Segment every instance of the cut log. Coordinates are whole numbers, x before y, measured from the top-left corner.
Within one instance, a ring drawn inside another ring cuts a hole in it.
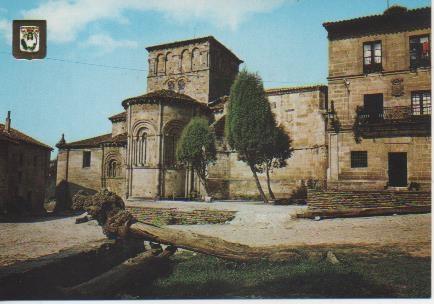
[[[128,260],[104,273],[103,274],[83,283],[72,287],[60,289],[63,295],[69,299],[75,299],[108,298],[115,295],[136,280],[140,280],[143,281],[145,279],[152,280],[168,267],[161,267],[168,263],[168,258],[177,250],[172,247],[168,247],[160,256],[156,256],[154,251],[143,252],[135,257]]]
[[[181,248],[238,262],[244,262],[261,259],[280,260],[288,261],[289,260],[297,260],[303,257],[303,253],[292,247],[277,246],[263,247],[252,247],[245,245],[226,241],[216,237],[208,236],[166,227],[160,227],[140,222],[132,224],[129,228],[129,234],[134,237],[143,239],[154,242],[175,246]]]
[[[73,207],[77,209],[84,209],[91,216],[96,219],[103,228],[103,232],[109,237],[124,238],[134,237],[152,242],[170,245],[193,251],[234,261],[243,262],[262,259],[279,260],[298,260],[301,258],[307,258],[304,252],[292,247],[277,246],[269,247],[252,247],[245,245],[226,241],[216,237],[208,236],[166,227],[159,227],[148,223],[138,222],[129,212],[125,210],[125,205],[122,198],[111,192],[104,190],[92,196],[89,196],[78,193],[73,198]]]

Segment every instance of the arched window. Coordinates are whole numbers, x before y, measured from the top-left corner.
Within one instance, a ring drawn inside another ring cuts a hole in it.
[[[111,178],[118,176],[118,164],[116,160],[115,159],[111,159],[108,164],[107,169],[107,176]]]
[[[134,137],[133,142],[133,152],[134,164],[137,166],[144,166],[147,162],[148,139],[148,136],[146,132],[146,129],[143,129],[138,132],[137,136]]]
[[[156,61],[157,70],[157,74],[164,74],[165,72],[165,60],[163,54],[159,54],[157,57],[157,63]]]
[[[181,72],[189,72],[191,68],[191,64],[190,59],[189,52],[188,50],[184,50],[181,55]]]
[[[177,138],[176,134],[168,134],[165,136],[164,145],[164,161],[165,167],[173,167],[176,163],[176,150]]]
[[[181,80],[178,81],[178,92],[180,93],[184,93],[185,89],[185,81],[181,79]]]
[[[169,81],[167,84],[168,90],[174,91],[175,89],[175,83],[173,81]]]
[[[193,71],[195,71],[199,69],[200,67],[200,53],[199,49],[195,48],[192,52],[191,62],[192,70]]]
[[[166,55],[165,61],[166,69],[166,74],[173,74],[175,69],[175,65],[174,58],[171,52],[168,52]]]

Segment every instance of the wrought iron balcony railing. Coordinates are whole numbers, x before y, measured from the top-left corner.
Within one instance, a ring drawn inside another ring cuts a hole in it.
[[[382,112],[368,111],[362,108],[359,113],[359,119],[361,123],[379,123],[383,122],[404,121],[411,121],[429,118],[431,113],[431,108],[423,108],[421,112],[420,108],[416,113],[410,106],[397,106],[395,107],[385,107]]]
[[[414,109],[410,106],[397,106],[395,107],[387,107],[383,108],[383,111],[367,111],[363,108],[359,108],[357,112],[357,127],[363,137],[404,136],[422,135],[423,136],[430,135],[431,127],[431,107],[420,108]]]

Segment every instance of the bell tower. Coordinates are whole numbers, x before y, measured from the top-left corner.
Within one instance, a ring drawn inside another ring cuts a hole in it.
[[[174,91],[185,94],[203,103],[208,103],[222,96],[229,94],[230,87],[236,76],[239,70],[239,65],[243,62],[231,51],[213,37],[210,36],[152,46],[146,48],[149,53],[148,59],[149,67],[147,82],[147,92],[165,89]]]

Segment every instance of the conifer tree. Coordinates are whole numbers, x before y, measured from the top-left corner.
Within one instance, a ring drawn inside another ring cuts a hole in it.
[[[183,130],[177,147],[176,153],[178,161],[187,166],[191,166],[198,176],[205,192],[205,196],[208,196],[209,190],[207,180],[207,166],[215,162],[216,158],[216,153],[215,138],[214,134],[210,128],[208,122],[205,118],[198,117],[194,117]]]
[[[257,173],[262,171],[262,166],[264,162],[264,151],[272,144],[272,140],[275,124],[269,103],[265,94],[262,81],[259,75],[243,70],[238,75],[231,88],[229,100],[228,111],[225,124],[225,132],[228,143],[238,154],[239,159],[247,164],[251,170],[257,187],[262,200],[266,203],[268,202],[258,178]]]

